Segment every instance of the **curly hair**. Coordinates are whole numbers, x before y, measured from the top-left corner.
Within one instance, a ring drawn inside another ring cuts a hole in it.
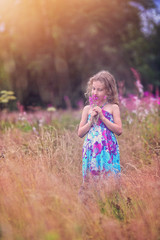
[[[117,86],[116,83],[115,79],[112,74],[107,71],[101,71],[99,72],[90,78],[88,82],[86,91],[85,95],[87,99],[91,96],[93,82],[95,81],[99,81],[103,83],[104,83],[107,94],[107,100],[109,103],[113,103],[119,105],[118,96]]]

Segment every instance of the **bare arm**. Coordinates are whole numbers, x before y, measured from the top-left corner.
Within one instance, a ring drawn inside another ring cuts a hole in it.
[[[118,105],[114,104],[112,109],[113,111],[113,115],[114,123],[113,123],[104,116],[102,110],[98,109],[100,108],[97,109],[99,113],[100,118],[107,127],[107,128],[113,132],[117,135],[118,135],[118,136],[122,134],[122,124],[120,116],[120,112],[119,107]]]
[[[94,111],[91,112],[91,117],[89,122],[87,122],[89,109],[90,109],[90,106],[85,106],[82,113],[82,117],[79,125],[78,132],[78,136],[82,138],[82,137],[86,135],[86,134],[90,129],[92,124],[93,118],[93,117],[98,114]]]

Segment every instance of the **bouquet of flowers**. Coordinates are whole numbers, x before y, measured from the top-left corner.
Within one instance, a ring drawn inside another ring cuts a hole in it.
[[[89,103],[92,109],[96,106],[98,106],[99,100],[97,96],[95,95],[93,95],[89,97]],[[97,124],[99,118],[99,114],[97,114],[93,119],[93,123],[96,124]]]

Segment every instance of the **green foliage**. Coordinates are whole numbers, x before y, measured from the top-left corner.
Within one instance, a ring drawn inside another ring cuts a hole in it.
[[[59,119],[57,123],[59,123],[59,128],[62,129],[68,129],[72,130],[75,129],[76,125],[80,124],[79,123],[79,120],[75,119],[70,115],[66,114],[64,114],[64,115],[60,120]],[[51,122],[56,126],[56,122],[55,121]]]
[[[0,103],[5,103],[5,104],[12,100],[15,100],[17,98],[14,96],[14,92],[13,91],[9,91],[4,90],[0,91]]]
[[[16,123],[15,127],[19,129],[24,132],[28,132],[32,130],[33,128],[31,124],[26,121],[20,122],[20,121]]]
[[[114,217],[121,221],[124,221],[124,212],[122,208],[117,202],[118,201],[109,201],[110,208],[112,209],[112,213]]]
[[[105,202],[103,201],[102,201],[99,203],[100,207],[101,214],[102,213],[108,216],[112,216],[121,221],[122,221],[126,220],[127,214],[126,209],[125,209],[127,206],[127,202],[123,202],[125,201],[118,193],[112,196],[107,197]]]
[[[1,120],[0,123],[0,130],[4,132],[14,127],[14,124],[9,121],[7,121]]]
[[[0,123],[0,130],[4,132],[5,132],[10,129],[12,128],[16,128],[22,131],[23,132],[27,132],[32,131],[33,128],[31,124],[26,121],[18,121],[15,123],[11,123],[13,122],[1,120]]]
[[[58,233],[54,231],[49,231],[51,232],[46,233],[44,237],[44,240],[59,240],[60,238],[60,237]]]
[[[35,119],[33,122],[28,121],[27,118],[19,120],[17,114],[17,120],[12,121],[14,122],[7,120],[3,120],[3,118],[0,122],[0,130],[5,132],[6,131],[9,129],[14,128],[16,128],[24,132],[28,132],[33,131],[37,134],[38,134],[41,132],[41,128],[43,128],[43,126],[46,131],[50,131],[52,132],[55,130],[57,130],[61,132],[65,130],[75,130],[79,123],[79,119],[77,119],[74,117],[69,113],[65,113],[60,117],[56,117],[52,119],[52,115],[51,114],[49,121],[49,123],[44,123],[42,127],[41,125],[40,127],[39,121]],[[44,113],[45,115],[45,112]],[[52,114],[52,111],[51,113]]]
[[[145,207],[145,203],[141,201],[142,200],[138,198],[138,196],[131,197],[129,196],[127,197],[122,195],[121,192],[117,191],[115,192],[114,192],[105,198],[105,200],[101,200],[99,203],[99,206],[101,213],[107,216],[112,217],[120,221],[127,223],[133,219],[139,211],[140,208],[144,208]]]

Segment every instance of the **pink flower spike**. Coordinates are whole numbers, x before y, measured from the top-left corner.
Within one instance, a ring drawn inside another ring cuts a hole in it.
[[[140,75],[136,69],[132,68],[130,68],[136,80],[135,85],[137,89],[141,96],[142,98],[143,96],[143,92],[144,94],[143,89],[143,85],[141,83]]]
[[[95,106],[98,105],[98,97],[95,95],[93,95],[89,97],[89,102],[91,106]]]

